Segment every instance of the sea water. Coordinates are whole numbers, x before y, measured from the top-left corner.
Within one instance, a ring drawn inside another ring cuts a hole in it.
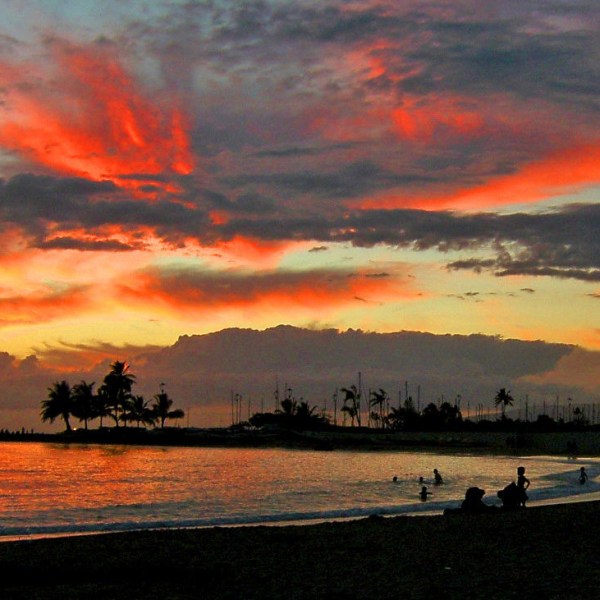
[[[502,456],[482,454],[391,451],[311,451],[307,450],[136,446],[128,445],[89,445],[7,442],[0,444],[0,540],[33,537],[142,529],[301,522],[361,517],[374,514],[385,515],[441,513],[445,507],[458,507],[467,488],[475,485],[488,491],[483,500],[490,504],[500,504],[495,493],[516,478],[516,466],[524,466],[531,483],[529,504],[600,498],[600,458],[570,458],[554,456]],[[419,477],[423,477],[431,494],[425,503],[419,499]],[[578,482],[579,468],[584,466],[590,479],[583,486]],[[443,485],[433,485],[433,469],[437,467],[444,479]]]

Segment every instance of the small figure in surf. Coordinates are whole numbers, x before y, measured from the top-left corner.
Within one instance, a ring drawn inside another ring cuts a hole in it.
[[[433,468],[434,478],[434,483],[437,485],[443,484],[443,479],[437,468],[435,468],[434,470]]]
[[[419,485],[423,486],[425,483],[424,479],[421,475],[421,477],[419,477]]]
[[[420,495],[419,493],[421,501],[426,501],[429,495],[431,495],[430,491],[429,493],[426,486],[422,486],[421,488]]]
[[[397,476],[393,476],[392,482],[393,481],[395,483],[399,482],[398,481],[398,477]]]
[[[517,470],[517,486],[519,493],[519,499],[518,504],[523,507],[525,507],[525,504],[528,499],[528,496],[526,492],[530,485],[530,481],[525,475],[525,467],[521,466]]]
[[[585,467],[582,466],[580,469],[579,479],[579,483],[581,484],[585,484],[587,482],[588,478],[588,476],[585,470]]]

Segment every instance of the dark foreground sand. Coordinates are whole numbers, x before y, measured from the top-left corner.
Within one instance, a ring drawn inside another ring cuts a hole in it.
[[[595,598],[600,592],[600,501],[521,510],[515,513],[421,517],[373,518],[358,521],[282,527],[256,527],[140,532],[4,543],[0,544],[0,599],[36,599],[193,599],[218,598],[244,599],[365,598],[487,598]]]

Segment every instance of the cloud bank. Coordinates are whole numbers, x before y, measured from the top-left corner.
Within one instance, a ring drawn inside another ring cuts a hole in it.
[[[600,387],[594,375],[600,365],[600,353],[566,345],[503,339],[480,335],[435,335],[417,332],[382,334],[358,331],[312,330],[281,326],[262,331],[231,329],[205,335],[183,336],[173,346],[142,351],[130,347],[128,359],[137,378],[136,392],[151,398],[163,383],[179,407],[189,409],[192,425],[228,425],[231,392],[240,393],[250,405],[250,411],[273,410],[275,405],[274,393],[278,384],[282,394],[288,386],[297,398],[302,397],[312,405],[332,409],[332,397],[336,389],[357,384],[360,371],[364,392],[382,387],[388,391],[393,403],[404,397],[407,387],[410,395],[423,406],[444,399],[454,402],[460,394],[463,411],[482,405],[485,411],[493,411],[493,398],[499,387],[507,387],[520,402],[528,395],[530,404],[540,407],[546,401],[553,405],[558,394],[564,404],[571,398],[575,403],[588,404],[600,402]],[[55,378],[67,378],[73,384],[82,380],[100,382],[112,360],[126,358],[116,355],[117,348],[97,348],[98,356],[109,356],[90,369],[80,367],[67,374],[50,368],[43,355],[19,361],[5,353],[0,358],[0,374],[4,392],[1,408],[15,415],[12,425],[42,428],[36,417],[40,401]],[[64,349],[72,352],[84,349]]]

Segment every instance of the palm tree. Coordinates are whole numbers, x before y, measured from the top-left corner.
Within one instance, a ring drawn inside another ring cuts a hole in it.
[[[357,410],[356,406],[352,404],[348,405],[345,404],[340,410],[342,412],[350,416],[351,420],[351,424],[353,428],[354,427],[357,414]]]
[[[109,399],[104,386],[101,386],[96,394],[93,399],[93,418],[100,418],[100,428],[104,427],[103,426],[103,418],[111,415],[109,403]]]
[[[155,419],[154,412],[148,405],[148,401],[144,400],[143,396],[137,395],[131,398],[128,403],[128,409],[121,417],[124,422],[136,422],[138,429],[141,424],[150,425],[154,423]]]
[[[72,414],[73,402],[73,397],[71,388],[67,381],[64,380],[60,382],[55,382],[52,386],[48,388],[48,398],[42,401],[41,420],[44,422],[48,421],[52,423],[56,418],[60,417],[64,420],[67,432],[71,432],[72,430],[69,420],[70,415]]]
[[[495,406],[501,406],[502,414],[502,420],[506,419],[505,412],[507,407],[513,405],[514,399],[511,395],[510,391],[508,391],[504,388],[501,388],[497,393],[495,397]]]
[[[161,429],[164,428],[165,419],[175,419],[182,418],[186,415],[182,409],[170,410],[173,404],[173,400],[168,396],[167,392],[162,391],[154,396],[155,401],[152,407],[152,410],[155,417],[160,423]]]
[[[111,370],[105,377],[101,390],[105,397],[110,410],[110,416],[115,420],[115,424],[118,428],[121,413],[125,411],[127,402],[131,397],[131,391],[132,387],[135,383],[135,375],[128,373],[129,366],[126,362],[116,361],[110,365]]]
[[[388,398],[387,392],[381,388],[377,391],[371,391],[369,402],[370,407],[376,407],[377,410],[370,414],[372,418],[374,418],[375,422],[384,422],[383,415],[384,410],[384,406]]]
[[[350,416],[352,427],[355,423],[355,418],[358,422],[359,427],[360,425],[360,393],[355,385],[352,385],[348,388],[341,388],[341,391],[345,393],[345,397],[343,401],[344,405],[340,410]]]
[[[74,385],[72,389],[73,401],[72,414],[81,421],[83,421],[85,430],[88,430],[88,421],[96,416],[95,411],[95,396],[93,390],[95,383],[96,382],[88,383],[82,380],[79,384]]]

